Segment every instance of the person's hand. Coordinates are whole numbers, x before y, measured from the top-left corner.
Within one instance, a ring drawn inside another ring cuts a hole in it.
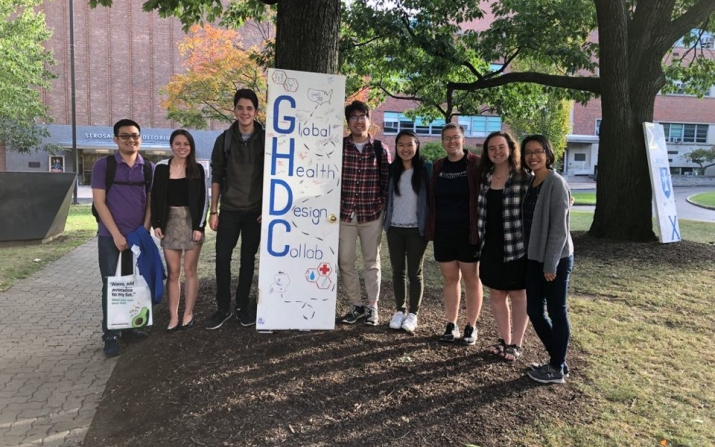
[[[258,222],[260,223],[262,220],[262,214],[258,216],[257,221]]]
[[[112,237],[116,247],[120,252],[125,250],[129,248],[128,247],[126,239],[123,235],[120,234],[120,235]]]
[[[194,230],[192,234],[193,240],[194,242],[198,242],[202,240],[203,234],[201,231],[195,230]]]
[[[164,235],[161,229],[162,228],[155,228],[154,230],[154,234],[156,238],[161,239],[165,238],[164,237]]]
[[[549,282],[553,281],[556,277],[556,273],[544,273],[545,280],[548,282]]]
[[[217,231],[219,218],[218,215],[219,214],[211,214],[209,220],[209,226],[213,231]]]

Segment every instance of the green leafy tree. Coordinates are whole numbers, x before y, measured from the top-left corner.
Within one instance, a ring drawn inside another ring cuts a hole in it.
[[[715,147],[712,147],[708,149],[699,148],[701,149],[696,149],[684,155],[681,157],[685,159],[689,162],[697,164],[700,166],[702,174],[704,174],[706,169],[710,167],[715,166]]]
[[[32,9],[41,4],[41,0],[0,0],[0,78],[0,144],[20,152],[25,152],[42,147],[42,139],[48,136],[48,130],[36,123],[49,121],[46,105],[42,103],[39,92],[39,88],[49,88],[53,75],[47,68],[54,63],[51,53],[44,48],[43,43],[52,35],[46,26],[44,15]],[[51,151],[55,146],[43,146]]]
[[[530,116],[520,115],[510,115],[506,122],[510,129],[513,136],[519,141],[528,135],[535,134],[543,134],[551,141],[556,158],[556,160],[561,160],[567,144],[567,139],[570,129],[570,117],[573,106],[573,102],[551,95],[547,95],[544,102],[540,104],[536,112]]]
[[[602,109],[598,169],[599,198],[590,233],[597,237],[637,241],[654,240],[651,216],[651,189],[644,147],[642,122],[653,121],[654,100],[669,79],[678,79],[695,88],[715,84],[715,63],[696,45],[702,33],[691,33],[695,29],[714,31],[715,0],[503,0],[491,3],[478,0],[353,0],[349,5],[338,0],[234,0],[236,13],[229,17],[238,21],[264,13],[267,4],[277,7],[276,67],[330,73],[337,71],[339,47],[345,73],[355,73],[350,82],[362,80],[370,65],[387,70],[381,78],[369,81],[393,94],[410,91],[409,83],[436,91],[432,102],[433,116],[449,114],[450,108],[466,114],[472,104],[509,108],[517,114],[520,91],[536,84],[555,88],[566,97],[583,101],[595,95],[601,96]],[[143,8],[179,17],[185,25],[218,18],[225,13],[221,0],[148,0]],[[510,70],[510,64],[521,57],[535,60],[563,71],[557,74]],[[488,29],[471,31],[463,25],[482,17],[482,8],[492,7],[493,19]],[[672,53],[672,47],[683,37],[695,46],[685,59]],[[500,97],[480,98],[486,89],[501,89]],[[339,41],[338,29],[343,14],[347,25]],[[93,4],[111,4],[111,0],[89,0]],[[597,29],[598,42],[588,39]],[[446,71],[453,77],[442,77]]]
[[[590,232],[593,236],[636,241],[654,240],[651,213],[651,193],[642,123],[652,121],[655,98],[669,79],[682,81],[693,89],[703,89],[715,83],[715,65],[708,53],[693,48],[684,59],[671,51],[675,43],[685,36],[684,42],[696,45],[703,31],[715,29],[715,2],[708,0],[508,0],[490,3],[473,0],[355,0],[345,18],[361,38],[341,49],[369,54],[371,61],[360,66],[359,57],[343,56],[359,72],[375,67],[376,82],[390,91],[413,92],[430,78],[443,94],[439,101],[433,101],[433,108],[450,107],[450,99],[467,93],[481,95],[484,91],[513,85],[536,84],[552,88],[561,98],[584,101],[593,96],[601,96],[602,112],[598,166],[599,200]],[[520,95],[506,89],[497,100],[478,96],[473,104],[514,104]],[[491,8],[493,19],[488,29],[470,31],[469,23],[482,16],[482,8]],[[520,70],[512,64],[524,59],[540,63],[550,70]],[[461,110],[463,101],[453,102]]]

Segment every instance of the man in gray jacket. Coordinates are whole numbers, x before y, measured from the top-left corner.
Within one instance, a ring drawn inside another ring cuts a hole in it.
[[[255,120],[258,107],[258,96],[250,89],[238,89],[234,97],[234,114],[237,120],[216,139],[211,158],[212,178],[212,195],[209,222],[210,229],[217,231],[216,246],[216,275],[217,289],[216,296],[218,311],[205,323],[208,330],[217,329],[232,317],[230,284],[231,280],[231,256],[240,236],[242,235],[238,284],[236,291],[236,317],[242,326],[255,325],[256,301],[249,298],[255,263],[255,257],[260,244],[265,132],[261,124]],[[218,208],[220,201],[220,215]]]

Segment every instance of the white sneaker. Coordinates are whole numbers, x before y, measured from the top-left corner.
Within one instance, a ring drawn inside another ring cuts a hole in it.
[[[391,329],[398,330],[402,328],[403,323],[405,320],[405,313],[401,311],[397,311],[392,317],[391,322],[390,320],[389,326]]]
[[[402,324],[402,329],[409,333],[414,333],[418,323],[418,319],[417,315],[413,313],[409,313]]]

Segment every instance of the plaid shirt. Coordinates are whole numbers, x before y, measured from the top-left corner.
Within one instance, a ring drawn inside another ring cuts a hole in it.
[[[379,173],[373,144],[374,140],[371,135],[360,153],[352,140],[352,135],[344,138],[342,169],[341,199],[340,216],[341,221],[351,221],[354,213],[357,217],[358,223],[372,222],[379,218],[386,202],[389,182],[389,167],[391,159],[388,147],[382,142],[383,151],[382,160]]]
[[[530,176],[526,174],[514,175],[511,171],[502,192],[502,211],[504,242],[504,262],[516,260],[526,255],[526,251],[522,229],[522,203],[529,186]],[[481,245],[480,250],[484,246],[487,216],[487,193],[491,183],[492,174],[490,171],[481,185],[478,201],[478,216],[477,223]]]

